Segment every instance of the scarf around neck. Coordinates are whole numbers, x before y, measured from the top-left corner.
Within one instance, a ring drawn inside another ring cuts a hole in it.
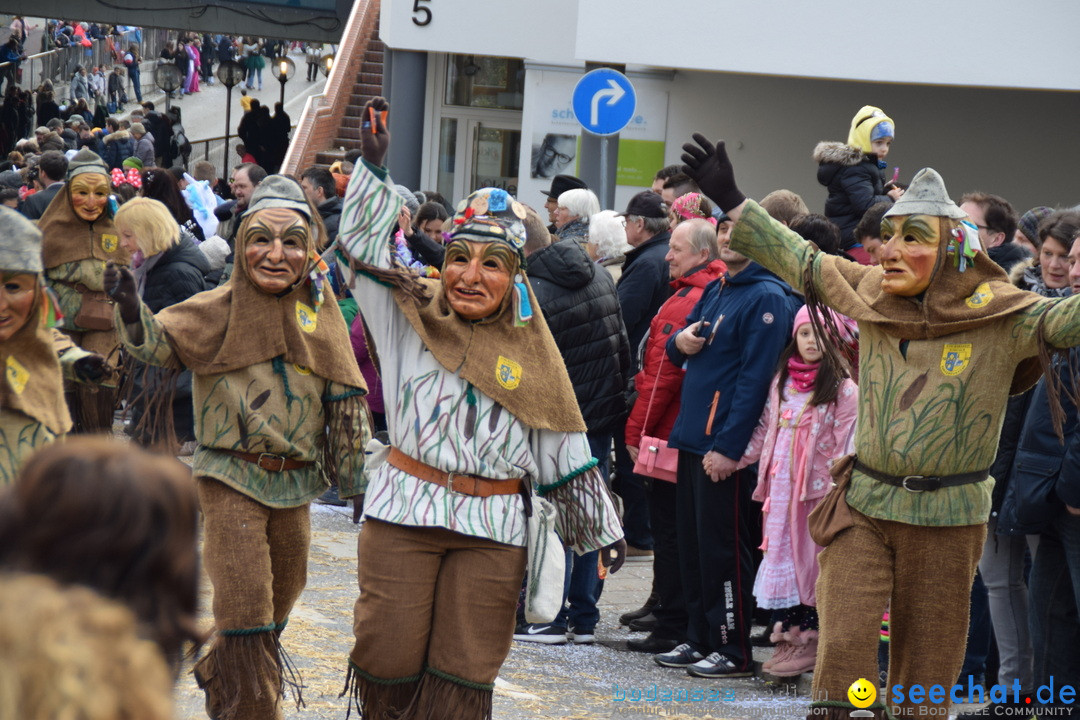
[[[821,362],[808,363],[796,354],[789,358],[787,362],[787,368],[788,374],[793,386],[797,392],[803,393],[813,390],[817,375]]]

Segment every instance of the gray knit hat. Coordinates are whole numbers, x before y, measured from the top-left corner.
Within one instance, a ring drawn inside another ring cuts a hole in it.
[[[77,175],[85,173],[96,173],[109,176],[109,169],[105,162],[94,152],[84,147],[69,160],[67,178],[69,182]]]
[[[297,182],[283,175],[276,174],[268,176],[256,186],[244,215],[263,209],[274,208],[285,208],[298,211],[310,221],[311,217],[311,208],[301,187]]]
[[[967,214],[958,207],[948,196],[941,176],[931,168],[924,168],[917,173],[909,187],[897,202],[885,213],[885,217],[893,216],[924,215],[960,219],[967,218]]]
[[[0,205],[0,268],[6,271],[37,274],[43,272],[42,251],[42,234],[32,222],[16,210]]]

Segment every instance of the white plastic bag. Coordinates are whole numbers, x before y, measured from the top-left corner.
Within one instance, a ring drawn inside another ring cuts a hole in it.
[[[553,504],[537,496],[532,496],[532,514],[527,520],[527,559],[525,617],[527,623],[548,623],[554,621],[562,606],[565,569],[565,551],[561,540],[555,530],[557,510]]]

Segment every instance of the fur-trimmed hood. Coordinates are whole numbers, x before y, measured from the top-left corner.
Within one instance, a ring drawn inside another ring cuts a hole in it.
[[[814,161],[820,164],[837,164],[843,166],[854,166],[866,160],[867,156],[859,149],[838,141],[821,141],[816,146],[812,155]]]
[[[1030,257],[1015,264],[1008,272],[1009,280],[1013,285],[1025,290],[1029,288],[1024,276],[1028,269],[1035,267],[1035,257]]]
[[[102,138],[103,142],[108,143],[116,141],[122,141],[126,139],[131,139],[134,143],[134,139],[128,130],[120,129],[115,132],[106,135]]]

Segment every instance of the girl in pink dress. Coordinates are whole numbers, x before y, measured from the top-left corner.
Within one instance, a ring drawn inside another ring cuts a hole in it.
[[[857,412],[857,387],[850,377],[837,375],[822,359],[821,340],[815,332],[807,306],[796,314],[793,340],[782,355],[779,370],[770,391],[769,400],[739,467],[759,462],[758,484],[752,499],[764,503],[763,543],[764,559],[759,568],[753,590],[759,607],[773,610],[773,640],[777,650],[763,668],[772,675],[788,677],[813,670],[816,656],[818,625],[814,587],[818,575],[817,554],[821,549],[810,537],[806,519],[831,487],[830,468],[832,461],[850,452]],[[834,315],[838,327],[852,329],[852,321]]]

